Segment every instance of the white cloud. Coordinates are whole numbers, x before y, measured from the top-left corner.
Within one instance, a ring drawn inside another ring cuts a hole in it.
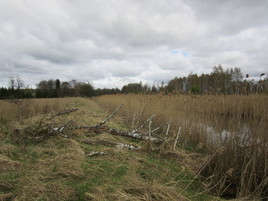
[[[225,67],[240,67],[244,73],[254,76],[267,71],[268,36],[268,16],[267,12],[268,0],[253,1],[249,0],[224,1],[216,0],[199,1],[195,0],[109,0],[79,0],[75,1],[67,0],[51,0],[45,1],[23,0],[16,0],[12,1],[0,0],[0,86],[7,85],[9,76],[20,76],[28,85],[34,85],[43,79],[58,78],[66,80],[76,79],[83,81],[92,81],[96,87],[111,87],[115,86],[121,88],[123,84],[141,81],[151,83],[164,81],[166,82],[176,76],[187,76],[190,72],[197,73],[210,73],[214,65],[221,64]]]

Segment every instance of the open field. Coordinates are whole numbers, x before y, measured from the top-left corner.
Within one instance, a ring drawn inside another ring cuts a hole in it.
[[[206,161],[206,155],[192,152],[184,151],[177,146],[176,150],[150,143],[146,141],[113,135],[104,129],[73,129],[82,126],[96,125],[104,119],[120,104],[115,102],[113,106],[103,108],[96,104],[104,101],[84,98],[65,98],[61,99],[40,99],[26,100],[0,101],[0,200],[136,200],[222,200],[217,197],[208,194],[206,184],[197,173]],[[128,120],[130,120],[130,112],[125,104],[123,109],[104,125],[108,127],[123,131],[132,130],[131,126],[126,126],[124,112],[129,113]],[[130,144],[140,149],[133,150],[115,146],[119,144]],[[65,108],[77,108],[77,111],[66,113],[58,111],[71,111]],[[64,125],[63,133],[57,129]],[[157,121],[163,121],[158,116]],[[84,142],[96,142],[90,144]],[[112,97],[106,98],[111,101]],[[143,120],[139,119],[141,125]]]
[[[102,96],[96,99],[99,104],[106,108],[111,109],[117,105],[123,104],[125,109],[124,112],[126,122],[130,127],[140,123],[153,114],[157,114],[153,122],[153,128],[163,123],[171,122],[170,135],[176,136],[180,127],[179,146],[191,152],[197,152],[207,154],[209,158],[207,163],[200,173],[207,178],[207,182],[208,188],[218,196],[231,197],[249,197],[256,196],[268,198],[268,138],[267,134],[268,126],[268,95],[250,95],[246,96],[232,95],[228,96],[222,95],[205,95],[201,96],[179,95],[166,96],[157,94],[158,95],[128,95]],[[165,129],[157,131],[159,136],[165,137]]]

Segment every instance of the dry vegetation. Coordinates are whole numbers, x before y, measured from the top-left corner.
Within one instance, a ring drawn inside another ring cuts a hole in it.
[[[120,136],[112,135],[104,130],[96,133],[86,129],[82,130],[69,130],[66,134],[73,138],[65,138],[59,135],[51,136],[45,140],[37,142],[27,137],[23,138],[29,142],[20,143],[16,140],[17,132],[33,128],[53,113],[68,108],[78,108],[78,111],[68,114],[57,116],[47,123],[51,126],[66,125],[72,126],[85,125],[94,125],[102,121],[108,114],[91,99],[81,98],[65,98],[61,99],[40,99],[28,100],[0,101],[0,200],[95,200],[99,201],[106,200],[184,200],[221,200],[207,194],[205,184],[193,173],[199,167],[193,160],[203,161],[197,154],[180,151],[168,151],[160,153],[156,145],[152,145],[155,151],[149,147],[147,142]],[[135,151],[101,144],[89,144],[81,143],[85,140],[91,140],[118,143],[129,143],[143,148]],[[117,115],[114,120],[110,120],[106,126],[120,130],[128,130],[124,116]],[[128,113],[128,119],[131,123],[131,112],[138,112],[134,124],[140,125],[143,120],[140,115],[148,114],[138,109],[130,111],[126,103],[124,111]],[[115,99],[114,104],[106,102],[113,111],[119,104]],[[92,151],[106,153],[92,157]],[[33,129],[31,133],[36,132],[34,136],[45,134]],[[165,119],[161,116],[156,119],[159,123]],[[103,98],[107,101],[112,101],[113,97]],[[149,112],[147,107],[143,106],[143,110]],[[196,168],[189,169],[188,166],[192,166]],[[22,132],[23,136],[28,132]]]
[[[268,138],[267,134],[268,126],[268,95],[250,95],[246,96],[236,95],[209,95],[197,96],[183,95],[167,96],[156,94],[158,95],[124,95],[102,96],[96,99],[99,104],[110,110],[119,104],[123,104],[125,119],[129,126],[135,127],[149,116],[153,114],[158,114],[153,123],[154,128],[164,122],[173,122],[169,133],[175,137],[180,126],[182,128],[179,137],[179,145],[188,151],[200,152],[207,156],[207,161],[200,170],[199,173],[205,177],[207,190],[209,190],[218,196],[222,196],[235,198],[241,198],[246,197],[252,200],[253,198],[260,197],[264,199],[268,199]],[[159,136],[165,137],[165,128],[158,132]]]

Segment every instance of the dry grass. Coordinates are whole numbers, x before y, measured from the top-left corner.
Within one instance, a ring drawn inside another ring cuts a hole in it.
[[[12,103],[0,101],[1,119],[0,126],[1,130],[0,153],[0,200],[98,200],[199,200],[216,200],[212,196],[199,192],[204,190],[201,182],[193,176],[184,162],[191,163],[196,156],[179,150],[175,151],[163,151],[162,153],[150,152],[146,149],[135,151],[120,149],[111,146],[82,144],[74,139],[68,139],[57,136],[51,137],[41,143],[15,144],[9,139],[14,127],[23,129],[37,123],[46,116],[66,108],[80,108],[70,115],[63,115],[53,119],[55,125],[61,122],[70,122],[74,125],[93,125],[104,119],[110,113],[105,111],[91,99],[79,98],[64,98],[62,99],[49,99],[25,100]],[[86,130],[78,130],[67,133],[79,139],[87,139],[104,140],[112,142],[130,143],[145,147],[146,143],[118,136],[111,135],[105,132],[100,134],[92,133]],[[105,124],[118,129],[128,129],[124,123],[125,119],[119,115]],[[89,157],[84,153],[91,151],[103,151],[107,153],[105,156]],[[135,124],[142,121],[150,111],[145,114],[140,109]],[[157,117],[157,121],[161,123],[164,117],[162,113],[162,116]],[[109,109],[114,110],[118,105],[114,106]],[[199,170],[196,165],[195,170]]]
[[[12,196],[18,200],[72,200],[76,198],[75,191],[68,184],[69,181],[84,177],[84,172],[81,166],[85,161],[85,157],[79,144],[71,140],[57,139],[52,139],[41,145],[37,146],[18,147],[15,149],[9,149],[9,152],[3,151],[6,156],[1,155],[0,160],[1,168],[1,172],[0,176],[1,180],[6,182],[1,184],[1,190],[6,189],[6,192],[12,192]]]
[[[0,155],[0,200],[6,200],[13,199],[18,201],[23,200],[73,200],[77,199],[76,191],[71,187],[69,183],[85,176],[82,166],[85,162],[86,158],[80,144],[70,139],[55,137],[37,145],[19,146],[11,143],[10,139],[8,134],[13,132],[13,128],[18,127],[23,128],[37,122],[49,113],[53,113],[65,108],[77,106],[82,106],[87,104],[87,100],[71,99],[38,99],[36,100],[17,100],[14,102],[1,101],[0,108],[0,126],[1,130]],[[76,117],[61,117],[63,121],[71,121],[80,114],[76,114]],[[86,106],[93,106],[91,102]]]
[[[179,139],[179,145],[190,151],[201,151],[204,153],[211,153],[211,157],[206,165],[200,173],[208,178],[207,182],[208,184],[207,188],[211,190],[219,196],[222,195],[230,197],[249,197],[253,196],[268,197],[268,139],[267,135],[268,125],[268,95],[250,95],[246,96],[232,95],[228,96],[222,95],[217,96],[215,95],[192,96],[188,95],[168,96],[158,95],[117,95],[103,96],[96,98],[97,103],[110,110],[120,104],[124,104],[124,113],[121,114],[126,117],[126,121],[129,126],[136,127],[148,117],[153,114],[157,114],[152,127],[156,127],[162,123],[172,121],[171,134],[174,138],[179,127],[183,127]],[[163,128],[158,134],[164,136],[165,131]]]
[[[47,114],[51,112],[56,110],[60,110],[60,106],[64,105],[64,103],[59,103],[59,99],[22,99],[20,99],[15,100],[0,100],[0,118],[1,120],[11,122],[9,121],[21,120],[29,118],[35,116],[39,114]]]
[[[162,185],[154,181],[146,183],[137,179],[129,178],[130,183],[126,184],[120,192],[118,192],[118,197],[119,195],[120,200],[139,201],[168,201],[166,200],[173,201],[178,201],[176,200],[185,201],[189,201],[189,199],[177,192],[175,187],[173,186],[168,186]]]

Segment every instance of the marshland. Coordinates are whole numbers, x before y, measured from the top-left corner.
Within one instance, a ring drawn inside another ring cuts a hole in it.
[[[0,201],[82,201],[86,200],[103,201],[268,201],[268,61],[268,0],[204,0],[148,0],[144,1],[126,0],[81,0],[77,1],[65,0],[42,1],[30,0],[0,0]]]
[[[267,130],[268,116],[267,112],[268,98],[266,94],[237,95],[196,95],[168,94],[159,94],[128,94],[106,95],[90,98],[15,99],[5,100],[0,100],[0,136],[1,140],[0,157],[1,170],[0,177],[0,199],[5,200],[159,200],[224,200],[229,199],[246,200],[267,200],[268,172],[268,143]],[[114,131],[130,133],[143,125],[138,132],[143,135],[152,135],[146,141],[113,134]],[[91,128],[106,119],[121,104],[122,108],[100,128],[96,130]],[[131,145],[138,149],[121,148],[117,144]],[[152,143],[153,138],[162,139],[161,143]],[[58,132],[51,131],[59,128],[63,128]],[[148,121],[153,114],[155,116]]]
[[[267,197],[268,161],[268,140],[267,136],[268,122],[268,117],[267,112],[268,102],[267,95],[250,95],[246,96],[234,95],[190,95],[171,95],[167,96],[161,95],[118,95],[116,96],[103,96],[97,99],[102,105],[110,107],[119,103],[124,104],[126,109],[125,114],[128,125],[135,125],[136,122],[142,121],[151,114],[158,114],[155,123],[155,127],[164,122],[171,122],[171,135],[176,136],[179,128],[181,128],[179,139],[179,143],[180,147],[189,151],[201,153],[208,156],[209,158],[200,171],[200,176],[204,176],[207,182],[208,188],[213,191],[219,196],[234,197],[241,197],[255,195],[262,197]],[[159,135],[164,134],[164,131],[160,131]]]

